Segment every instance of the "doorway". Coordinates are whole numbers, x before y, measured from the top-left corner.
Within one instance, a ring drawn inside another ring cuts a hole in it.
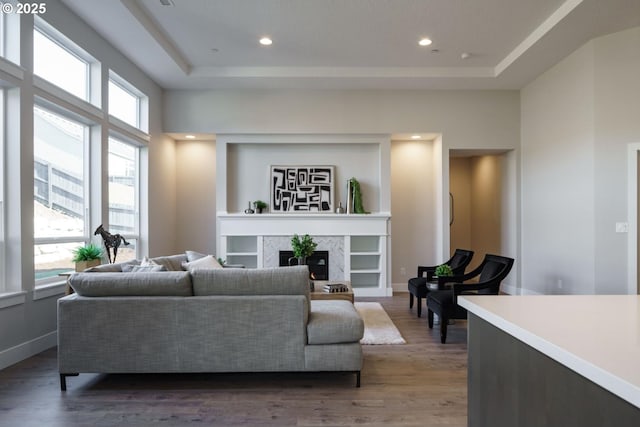
[[[504,153],[486,152],[479,151],[469,152],[462,150],[451,150],[449,158],[449,219],[450,247],[451,253],[457,248],[469,249],[475,252],[472,262],[468,267],[468,271],[478,266],[486,253],[499,254],[503,253],[503,217],[505,196],[504,185],[506,160]]]

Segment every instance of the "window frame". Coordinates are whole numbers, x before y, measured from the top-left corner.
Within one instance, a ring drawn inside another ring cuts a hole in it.
[[[6,260],[6,244],[5,227],[6,210],[5,199],[6,195],[5,191],[6,173],[5,163],[6,145],[6,138],[7,136],[5,127],[6,123],[6,96],[4,87],[0,87],[0,295],[8,291],[7,287]]]
[[[134,240],[139,244],[141,233],[140,229],[141,225],[141,175],[141,152],[144,147],[141,143],[130,138],[125,137],[116,131],[110,130],[107,140],[107,153],[110,154],[110,144],[112,139],[119,143],[131,146],[135,151],[134,155],[135,157],[134,162],[135,166],[134,187],[134,233],[120,233],[128,240]],[[110,194],[107,194],[106,201],[107,211],[110,216]],[[136,243],[136,257],[138,257],[140,252],[140,246]],[[109,165],[107,165],[106,174],[108,182],[110,176]]]
[[[90,192],[91,186],[91,163],[90,152],[92,136],[92,126],[94,123],[82,117],[55,104],[35,98],[33,108],[33,114],[35,115],[35,109],[37,108],[71,121],[83,126],[83,151],[82,155],[83,161],[83,187],[82,191],[83,197],[83,229],[80,235],[36,237],[34,229],[33,244],[34,248],[39,245],[73,243],[82,243],[86,244],[90,242],[91,206]],[[35,278],[37,271],[34,252],[34,283],[36,288],[59,282],[60,278],[56,276],[40,279]],[[36,131],[34,118],[33,141],[34,146],[33,159],[33,170],[35,174],[36,153],[35,149]]]
[[[92,91],[93,79],[99,76],[94,76],[93,65],[99,62],[86,52],[79,46],[41,18],[35,15],[33,24],[34,42],[32,45],[33,57],[33,74],[59,89],[64,91],[80,100],[96,104],[99,104],[99,97]],[[35,58],[36,54],[35,43],[35,32],[37,32],[80,61],[84,63],[85,73],[84,97],[79,96],[66,88],[61,86],[45,77],[38,74],[35,69]]]
[[[115,119],[126,125],[131,126],[140,131],[147,133],[148,131],[148,98],[145,94],[112,70],[109,70],[109,74],[107,84],[107,113],[112,121]],[[110,99],[111,93],[109,89],[109,84],[113,84],[136,99],[136,123],[132,124],[113,114],[111,110]]]

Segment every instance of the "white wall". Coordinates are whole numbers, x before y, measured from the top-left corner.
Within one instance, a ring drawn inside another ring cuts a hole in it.
[[[335,197],[334,203],[336,207],[341,200],[346,208],[346,181],[352,177],[357,178],[362,188],[364,206],[367,211],[380,212],[380,147],[377,143],[359,144],[349,143],[349,137],[344,137],[344,143],[323,144],[319,143],[235,143],[227,145],[227,209],[228,213],[243,212],[248,206],[249,201],[262,200],[270,204],[270,165],[331,165],[335,167],[334,185]]]
[[[176,226],[180,231],[177,235],[177,252],[188,250],[193,250],[204,253],[216,254],[216,239],[210,237],[215,235],[215,222],[209,213],[216,211],[216,146],[215,141],[179,141],[176,145],[176,164],[177,172],[176,195]],[[195,206],[204,206],[204,209],[194,209]]]
[[[418,265],[432,265],[433,260],[439,259],[436,237],[436,186],[434,162],[435,162],[434,143],[430,141],[393,141],[391,145],[391,225],[392,259],[391,279],[395,289],[406,291],[408,279],[416,275]]]
[[[615,234],[615,222],[626,221],[627,144],[640,141],[640,56],[638,51],[640,29],[636,28],[589,42],[522,90],[522,254],[523,260],[522,285],[525,290],[542,293],[623,293],[627,291],[627,234]]]
[[[593,43],[595,53],[594,60],[594,85],[595,89],[594,120],[595,165],[594,169],[595,197],[595,293],[624,293],[629,289],[626,285],[627,259],[627,234],[614,232],[616,222],[631,221],[627,216],[627,145],[631,143],[640,143],[640,26],[632,29],[596,39]]]

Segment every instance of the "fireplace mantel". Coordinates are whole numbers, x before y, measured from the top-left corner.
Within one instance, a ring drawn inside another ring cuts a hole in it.
[[[355,214],[323,214],[319,213],[289,214],[246,214],[219,212],[217,216],[218,220],[218,256],[233,264],[242,264],[250,268],[269,267],[275,251],[289,248],[289,238],[295,234],[308,234],[314,237],[320,242],[318,250],[330,249],[338,259],[338,268],[333,271],[339,271],[342,277],[334,277],[334,280],[350,280],[356,296],[388,296],[392,294],[388,275],[389,265],[389,230],[391,217],[389,213]]]

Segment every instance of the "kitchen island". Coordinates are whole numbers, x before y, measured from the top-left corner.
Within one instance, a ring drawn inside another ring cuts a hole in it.
[[[468,425],[474,427],[484,426],[499,427],[557,426],[604,427],[640,426],[640,295],[591,295],[489,296],[461,296],[457,302],[469,311],[468,334],[469,371],[468,380]]]

